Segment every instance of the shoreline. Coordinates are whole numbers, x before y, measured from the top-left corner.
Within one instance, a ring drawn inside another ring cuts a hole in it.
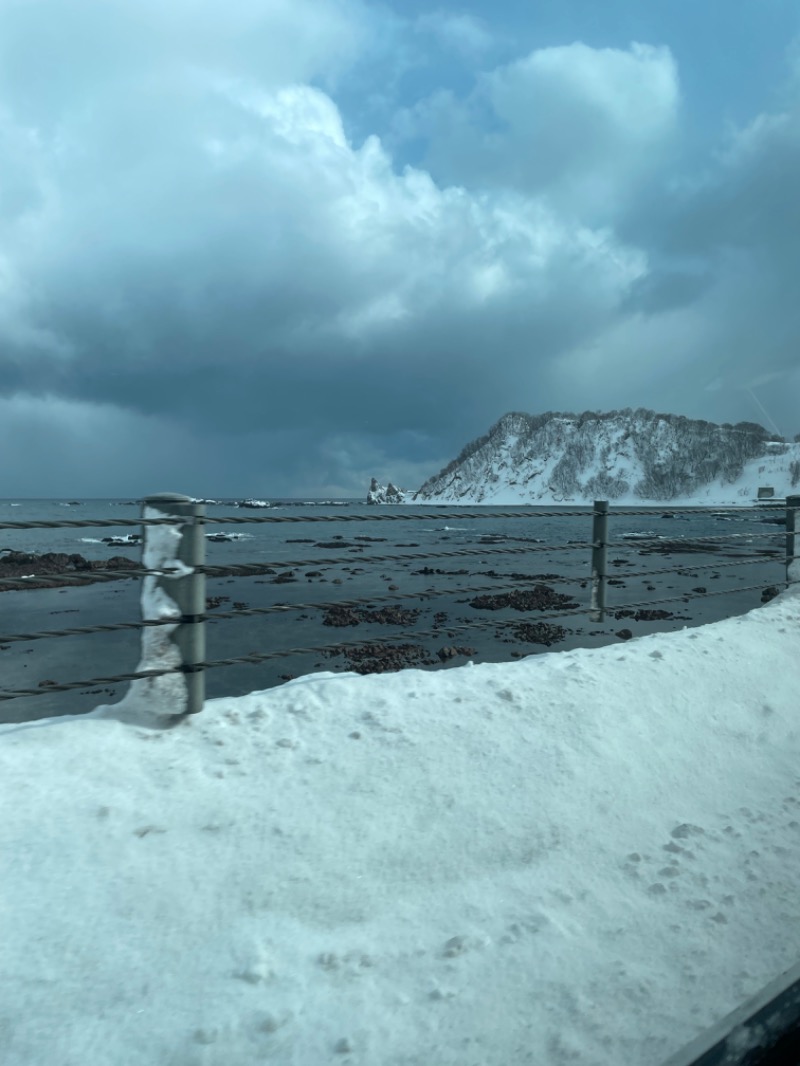
[[[599,624],[589,618],[589,587],[584,558],[529,559],[530,571],[504,571],[475,562],[447,570],[406,566],[387,574],[365,556],[353,556],[353,566],[322,567],[302,574],[266,567],[263,577],[208,578],[207,660],[302,648],[308,652],[253,665],[208,669],[206,697],[237,696],[320,671],[371,673],[404,668],[447,669],[473,662],[511,662],[531,655],[616,644],[653,633],[698,626],[743,613],[767,601],[762,596],[782,590],[785,575],[779,558],[770,563],[705,569],[739,554],[726,546],[715,552],[677,553],[668,542],[622,560],[610,552],[606,618]],[[0,657],[5,689],[27,688],[136,671],[140,656],[140,631],[123,631],[0,645]],[[123,579],[91,582],[54,588],[26,587],[6,593],[14,633],[139,620],[140,582]],[[128,682],[0,702],[0,723],[88,712],[95,706],[121,699]],[[277,613],[216,620],[213,612],[291,604],[299,608]],[[523,599],[515,606],[512,593],[492,593],[493,586],[511,587],[528,596],[537,586],[548,590],[537,603]],[[346,652],[313,650],[354,640],[358,647]],[[630,578],[625,570],[637,573],[665,568],[666,563],[677,572]],[[410,597],[389,605],[377,602],[392,590]],[[565,609],[564,617],[540,620],[552,610]],[[465,591],[473,586],[491,590],[481,596]],[[354,609],[346,606],[353,600],[368,601]],[[643,603],[643,610],[629,610],[625,605]],[[332,608],[316,607],[317,603],[337,604]],[[375,644],[390,638],[389,648]],[[546,565],[548,573],[533,570]]]

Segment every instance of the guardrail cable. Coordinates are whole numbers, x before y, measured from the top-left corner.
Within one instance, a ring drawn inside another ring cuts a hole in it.
[[[375,563],[415,562],[433,559],[444,559],[480,556],[519,555],[533,553],[579,550],[585,551],[592,546],[589,542],[575,542],[559,546],[531,544],[520,547],[510,547],[504,548],[488,547],[407,554],[350,556],[335,558],[322,558],[251,564],[233,564],[224,567],[204,566],[196,568],[210,577],[237,576],[249,576],[259,572],[265,566],[287,569],[354,564],[362,557],[364,562]]]
[[[584,550],[593,546],[589,542],[560,545],[532,545],[516,548],[484,548],[396,555],[353,555],[336,558],[293,560],[271,560],[259,563],[222,566],[204,566],[195,568],[209,577],[230,577],[263,575],[273,569],[281,570],[352,564],[358,557],[369,563],[411,562],[472,556],[501,555],[515,555],[538,552],[556,553],[571,550]],[[22,591],[26,588],[55,588],[74,585],[83,587],[87,585],[124,579],[137,579],[147,576],[161,576],[180,573],[177,569],[150,570],[137,565],[121,570],[91,570],[68,573],[19,575],[12,577],[0,577],[0,586],[14,586],[14,591]],[[725,566],[740,565],[749,560],[755,562],[762,561],[762,556],[742,555],[734,562],[649,571],[654,574],[672,572],[684,569],[698,570]],[[609,549],[633,551],[629,542],[608,544]],[[768,558],[783,559],[781,552],[774,552]]]
[[[382,522],[405,521],[479,520],[498,519],[529,520],[546,518],[589,517],[593,512],[592,506],[581,509],[553,511],[513,512],[502,511],[464,512],[441,511],[417,513],[409,507],[396,512],[360,512],[356,514],[306,515],[204,516],[196,521],[203,525],[232,524],[329,523],[375,521]],[[192,520],[174,516],[161,519],[149,518],[8,521],[0,522],[0,530],[131,527],[153,525],[179,525]],[[646,517],[653,518],[665,515],[688,514],[750,515],[756,522],[764,518],[750,505],[742,507],[687,507],[673,508],[667,506],[656,515],[652,509],[614,509],[612,517]],[[782,508],[774,507],[776,512]]]
[[[750,532],[700,536],[672,537],[657,535],[650,537],[643,536],[625,537],[621,540],[608,543],[608,547],[632,549],[639,545],[646,546],[652,545],[663,546],[666,550],[668,545],[679,544],[699,544],[742,540],[749,542],[758,539],[776,539],[785,537],[785,532]]]
[[[294,611],[327,610],[415,600],[430,600],[440,596],[451,596],[456,593],[475,594],[518,591],[526,587],[526,583],[521,577],[514,585],[468,586],[457,586],[450,590],[426,588],[411,592],[323,602],[279,604],[261,608],[240,608],[230,611],[206,613],[198,617],[196,621],[214,621],[249,615],[264,615]],[[0,634],[0,646],[45,639],[89,635],[102,632],[111,632],[175,624],[175,618],[124,622],[4,635]],[[726,562],[687,567],[675,567],[633,572],[618,570],[620,580],[677,574],[687,577],[689,572],[695,572],[747,565],[770,564],[781,558],[777,555],[769,558],[755,557]],[[585,584],[589,579],[583,575],[577,574],[570,577],[553,575],[529,575],[531,584]],[[137,576],[144,574],[158,576],[174,571],[147,570],[138,572]],[[240,568],[221,568],[225,575]],[[608,607],[611,612],[618,608]]]
[[[501,629],[522,625],[533,620],[537,622],[566,617],[574,617],[574,609],[536,613],[532,620],[530,612],[516,619],[479,621],[455,625],[443,624],[436,629],[402,632],[386,638],[362,639],[322,646],[303,647],[270,652],[260,652],[195,664],[194,671],[237,665],[254,665],[274,659],[300,655],[335,655],[365,646],[392,646],[404,640],[415,641],[479,629],[492,628]],[[70,682],[50,684],[35,688],[0,691],[0,702],[17,698],[42,696],[49,693],[70,691],[100,685],[106,685],[186,672],[182,667],[174,667],[93,678]],[[618,605],[608,609],[609,614],[667,603],[685,602],[689,597],[678,595],[672,597]],[[726,595],[761,590],[761,584],[748,587],[714,591],[692,597],[697,598]]]
[[[403,632],[387,638],[369,638],[326,645],[287,649],[282,651],[258,653],[205,662],[196,665],[195,669],[208,669],[236,665],[252,665],[275,659],[303,654],[322,655],[335,655],[342,651],[361,647],[366,643],[372,646],[392,646],[403,640],[410,639],[416,640],[475,629],[502,628],[523,624],[531,619],[527,616],[505,621],[493,619],[464,625],[451,626],[444,624],[439,628],[418,632]],[[25,696],[41,696],[50,692],[67,691],[91,686],[102,685],[185,672],[180,666],[156,670],[54,684],[31,689],[0,691],[0,701],[8,700]],[[575,609],[567,611],[536,613],[535,622],[573,615]]]

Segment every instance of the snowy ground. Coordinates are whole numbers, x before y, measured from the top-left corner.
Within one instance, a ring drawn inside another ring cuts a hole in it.
[[[653,1066],[794,962],[800,954],[800,588],[746,616],[615,647],[540,655],[518,663],[386,676],[317,675],[244,698],[212,701],[203,713],[169,729],[116,720],[113,711],[0,728],[0,855],[0,1042],[3,1066],[250,1066],[261,1062],[387,1066],[515,1066],[522,1063]]]

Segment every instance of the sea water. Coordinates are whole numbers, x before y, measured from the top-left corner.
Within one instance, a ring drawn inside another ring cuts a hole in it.
[[[207,531],[243,534],[232,541],[206,543],[207,565],[256,563],[274,568],[275,574],[207,579],[207,596],[220,600],[217,613],[245,606],[304,605],[299,610],[214,621],[214,608],[208,611],[207,660],[256,653],[322,648],[259,664],[207,670],[208,696],[238,695],[318,670],[347,670],[352,664],[334,648],[343,641],[368,642],[390,638],[422,648],[427,668],[452,667],[471,661],[498,661],[576,646],[594,646],[620,640],[624,629],[635,635],[716,620],[759,606],[762,589],[783,581],[782,559],[729,567],[730,553],[782,548],[781,530],[755,509],[733,514],[683,513],[668,518],[666,508],[648,508],[643,515],[615,515],[611,510],[609,559],[625,562],[609,568],[608,611],[602,624],[588,618],[592,519],[590,508],[368,506],[360,502],[279,500],[266,510],[235,508],[231,502],[206,505],[209,518],[258,517],[291,519],[243,526],[230,522],[209,524]],[[42,682],[90,679],[134,671],[138,665],[140,633],[130,630],[2,645],[1,635],[139,620],[139,579],[67,588],[0,592],[0,690],[50,687]],[[475,609],[470,588],[527,588],[545,575],[559,576],[550,586],[580,605],[570,616],[553,621],[567,631],[552,648],[518,639],[514,629],[493,623],[537,620],[537,612]],[[96,527],[23,530],[0,529],[0,550],[77,553],[91,559],[140,558],[140,547],[108,545],[102,538],[140,532],[141,526],[117,528]],[[138,522],[141,504],[130,500],[0,500],[0,522],[123,519]],[[0,722],[82,712],[122,697],[126,683],[102,682],[68,693],[49,692],[0,704]],[[387,597],[404,595],[396,606],[420,611],[414,622],[400,626],[367,622],[341,628],[325,625],[326,611],[317,604],[362,600],[377,609]],[[673,540],[736,534],[720,553],[644,555],[637,533]],[[675,617],[651,622],[614,619],[613,610],[622,605],[678,598],[662,606]],[[671,568],[681,572],[631,579],[625,573]],[[440,660],[439,650],[455,647],[468,652]],[[440,554],[464,550],[480,554],[449,557]],[[730,593],[703,597],[695,589]],[[293,569],[292,581],[275,581]],[[432,630],[435,635],[415,638],[414,633]],[[561,512],[580,511],[575,518]]]

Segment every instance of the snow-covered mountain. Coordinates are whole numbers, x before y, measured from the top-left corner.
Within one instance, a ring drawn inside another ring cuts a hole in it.
[[[596,499],[635,504],[649,501],[693,505],[735,505],[756,501],[759,487],[772,487],[777,498],[800,491],[800,444],[773,440],[763,426],[748,422],[723,425],[640,409],[605,413],[587,412],[580,415],[550,412],[535,416],[517,412],[506,414],[483,436],[467,445],[456,459],[424,484],[407,502],[510,505],[523,503],[554,504],[589,502]]]

